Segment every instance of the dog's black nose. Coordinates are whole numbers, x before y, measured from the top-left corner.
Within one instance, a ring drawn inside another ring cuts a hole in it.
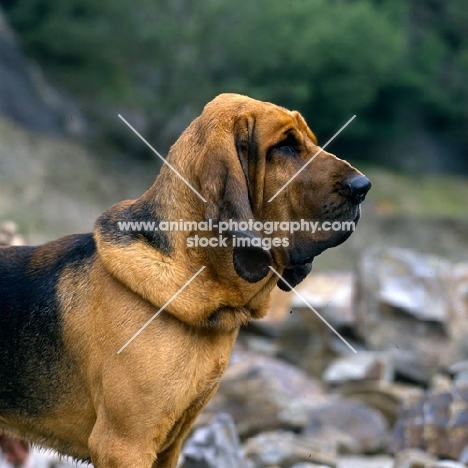
[[[345,181],[344,186],[353,202],[358,203],[363,202],[367,194],[371,187],[371,182],[367,177],[360,175],[354,176]]]

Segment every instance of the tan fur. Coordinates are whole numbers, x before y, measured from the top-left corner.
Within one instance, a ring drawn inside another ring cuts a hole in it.
[[[117,204],[98,219],[94,233],[98,254],[90,267],[68,269],[61,275],[57,290],[64,327],[63,334],[68,356],[67,383],[63,398],[46,418],[15,426],[18,432],[82,459],[90,458],[96,468],[175,468],[182,443],[194,420],[215,391],[228,362],[239,328],[253,318],[261,318],[268,312],[269,296],[279,279],[271,272],[258,282],[246,282],[234,269],[232,248],[206,249],[187,248],[188,232],[170,232],[171,252],[167,255],[146,241],[119,242],[112,233],[124,213],[133,213],[144,208],[168,221],[222,219],[226,216],[219,202],[224,196],[234,203],[239,220],[291,221],[300,219],[323,220],[333,206],[333,219],[354,220],[357,208],[349,204],[339,190],[339,182],[358,172],[347,163],[324,151],[272,202],[267,202],[319,149],[315,137],[298,113],[242,96],[228,94],[220,96],[211,102],[172,147],[167,160],[207,199],[205,204],[167,166],[163,167],[154,185],[138,199]],[[202,266],[207,267],[146,329],[119,354],[119,350]],[[294,246],[333,242],[333,232],[295,233]],[[287,130],[300,142],[297,157],[284,157],[273,149],[284,137]],[[272,266],[281,273],[291,267],[288,247],[271,249]],[[270,236],[284,236],[285,232],[276,232]],[[255,150],[256,157],[251,161],[249,154]]]

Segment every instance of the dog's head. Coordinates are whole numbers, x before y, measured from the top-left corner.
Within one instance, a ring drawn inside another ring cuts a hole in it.
[[[206,105],[203,112],[190,126],[185,136],[198,139],[196,146],[203,152],[203,157],[196,157],[192,163],[198,176],[194,182],[206,200],[204,207],[205,219],[219,221],[261,221],[267,230],[246,232],[230,231],[231,236],[261,239],[262,247],[251,247],[234,247],[234,266],[237,273],[248,282],[257,282],[266,276],[272,262],[284,270],[283,277],[292,288],[309,273],[313,259],[327,248],[337,246],[349,237],[360,216],[360,205],[370,187],[370,181],[347,162],[321,149],[317,144],[316,138],[300,114],[272,104],[233,94],[222,94]],[[286,282],[280,281],[279,286],[283,289],[290,289]]]

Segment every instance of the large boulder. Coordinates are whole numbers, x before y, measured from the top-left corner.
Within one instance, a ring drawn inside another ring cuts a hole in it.
[[[281,292],[277,289],[273,293],[271,310],[266,319],[267,324],[275,329],[278,335],[277,346],[277,352],[278,356],[300,367],[313,376],[320,377],[324,370],[339,353],[345,352],[349,349],[309,306],[313,307],[334,329],[341,333],[354,327],[355,319],[353,305],[355,279],[353,273],[341,272],[331,272],[329,273],[313,273],[306,278],[295,289],[299,294]]]
[[[379,411],[370,408],[364,403],[336,396],[329,396],[326,401],[320,402],[310,409],[307,415],[308,419],[308,425],[302,433],[311,440],[321,440],[336,448],[341,453],[375,453],[385,449],[389,441],[388,425],[384,417]]]
[[[306,375],[305,372],[287,363],[277,359],[258,354],[243,352],[237,350],[233,355],[232,361],[222,378],[218,391],[208,404],[199,422],[204,423],[214,414],[224,411],[232,416],[242,439],[252,436],[261,432],[272,430],[300,430],[308,424],[308,409],[319,401],[326,398],[323,387],[319,381]]]
[[[466,337],[467,325],[459,331],[453,324],[463,322],[457,315],[467,319],[467,310],[460,310],[454,314],[454,265],[446,260],[430,255],[425,255],[409,250],[397,248],[368,249],[362,259],[359,268],[356,310],[357,316],[357,330],[367,347],[373,350],[386,352],[393,361],[396,373],[411,379],[425,383],[441,367],[454,361],[455,332],[458,341]]]
[[[198,424],[203,424],[214,414],[224,410],[233,417],[242,440],[267,432],[289,431],[301,434],[307,440],[332,447],[337,450],[349,453],[376,452],[387,445],[389,436],[387,424],[381,413],[363,403],[341,397],[326,394],[320,382],[309,376],[305,372],[277,359],[252,353],[236,352],[233,361],[222,378],[219,389],[199,419]]]

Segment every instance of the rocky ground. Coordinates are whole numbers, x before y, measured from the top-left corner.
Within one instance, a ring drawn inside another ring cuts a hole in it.
[[[453,468],[468,466],[468,348],[468,264],[455,264],[439,257],[423,255],[410,250],[391,248],[374,248],[367,251],[360,261],[356,272],[312,274],[297,289],[300,296],[275,291],[271,312],[266,319],[253,323],[240,334],[229,366],[221,381],[219,390],[198,419],[184,447],[179,468]],[[34,451],[32,466],[38,468],[77,466],[48,452]],[[4,222],[0,227],[0,244],[22,244],[13,222]],[[310,309],[312,305],[341,336],[341,338]]]
[[[468,466],[468,259],[466,253],[468,184],[461,179],[397,175],[366,170],[373,183],[357,232],[346,243],[316,259],[313,273],[297,289],[303,298],[276,291],[269,316],[242,331],[217,394],[202,413],[184,447],[179,468],[452,468]],[[114,154],[99,158],[83,145],[94,135],[78,106],[48,85],[39,68],[27,60],[0,12],[0,220],[13,219],[21,228],[22,238],[15,223],[6,220],[0,226],[0,246],[42,242],[69,233],[91,231],[95,218],[106,208],[121,199],[138,197],[155,179],[158,165],[150,161],[133,161],[130,157]],[[76,465],[49,452],[34,449],[30,468],[63,468]],[[353,352],[305,303],[312,305],[357,352]],[[127,131],[116,117],[115,127]],[[414,247],[438,256],[417,253]],[[0,458],[0,468],[8,468]]]

